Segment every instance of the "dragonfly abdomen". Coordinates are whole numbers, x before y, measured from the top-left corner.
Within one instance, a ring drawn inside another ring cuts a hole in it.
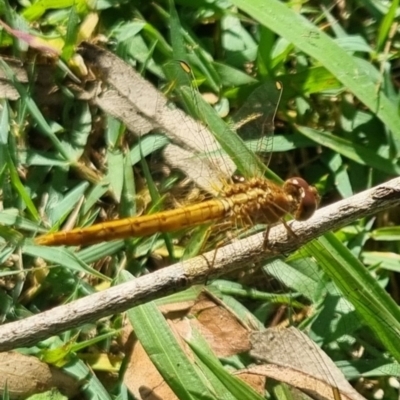
[[[224,199],[215,199],[201,203],[176,209],[161,212],[154,214],[108,221],[83,228],[77,228],[70,231],[52,233],[40,236],[35,239],[36,244],[51,246],[64,245],[88,245],[102,242],[108,240],[114,240],[123,238],[149,236],[156,233],[177,231],[186,227],[193,226],[222,219],[230,212],[230,207],[229,202]]]

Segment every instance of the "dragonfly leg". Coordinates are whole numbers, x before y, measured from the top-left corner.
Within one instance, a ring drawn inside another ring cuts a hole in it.
[[[286,229],[289,235],[293,237],[294,238],[298,238],[298,237],[291,228],[286,221],[282,219],[281,221],[284,226]]]
[[[270,226],[268,225],[266,230],[264,234],[263,249],[266,250],[267,250],[268,246],[268,239],[270,231]]]
[[[204,256],[202,257],[206,260],[208,269],[211,270],[212,270],[215,263],[216,258],[217,254],[218,251],[221,246],[221,243],[217,243],[215,248],[214,251],[213,257],[211,261],[211,262],[205,257]],[[207,275],[204,284],[206,287],[208,283],[209,281],[209,277],[207,273]]]
[[[266,250],[268,249],[269,236],[270,230],[270,226],[269,227],[268,225],[264,235],[263,247],[265,251]],[[282,219],[281,221],[284,226],[286,229],[289,235],[296,239],[298,238],[298,237],[291,228],[286,221]]]
[[[207,264],[208,269],[211,270],[213,267],[215,260],[217,249],[216,249],[214,253],[213,259],[210,264],[208,259],[202,255],[201,255],[205,260]],[[207,273],[206,278],[204,282],[204,284],[206,287],[209,281],[209,276]]]
[[[216,248],[215,246],[213,257],[210,268],[213,268],[217,254],[218,250],[221,246],[221,243],[217,243]]]

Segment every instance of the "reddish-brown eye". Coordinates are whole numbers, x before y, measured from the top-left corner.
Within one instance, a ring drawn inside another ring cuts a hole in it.
[[[313,215],[316,210],[318,206],[319,200],[319,196],[317,191],[314,187],[309,185],[304,179],[297,177],[288,180],[285,184],[290,184],[296,187],[298,191],[299,201],[299,206],[294,216],[296,220],[303,221],[309,219]]]

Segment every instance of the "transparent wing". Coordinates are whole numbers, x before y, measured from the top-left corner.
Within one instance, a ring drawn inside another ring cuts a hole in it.
[[[203,143],[203,149],[202,158],[210,163],[219,179],[226,182],[232,174],[232,160],[240,173],[247,178],[263,175],[270,160],[272,148],[274,124],[274,119],[281,95],[282,87],[279,82],[268,81],[262,84],[251,93],[240,108],[234,115],[229,124],[225,124],[212,108],[206,103],[200,94],[192,71],[189,65],[182,61],[169,63],[166,74],[170,77],[186,110],[192,115],[203,122],[203,126],[196,131],[197,139]],[[207,143],[210,131],[218,141],[220,149],[211,146]],[[190,133],[186,131],[186,140],[191,140]],[[249,92],[252,88],[244,88],[243,91]]]
[[[279,82],[267,81],[253,91],[247,99],[243,106],[234,114],[233,119],[234,126],[240,136],[252,150],[256,152],[266,167],[268,167],[272,152],[274,125],[274,120],[281,96],[282,92],[282,86]]]

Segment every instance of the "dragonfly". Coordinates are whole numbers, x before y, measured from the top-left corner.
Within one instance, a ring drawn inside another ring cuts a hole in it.
[[[317,206],[317,197],[315,191],[303,178],[289,178],[281,187],[266,179],[255,178],[249,181],[231,184],[224,187],[220,197],[189,206],[148,215],[133,217],[96,224],[86,228],[76,228],[70,231],[51,233],[40,236],[35,239],[36,244],[49,246],[68,245],[89,245],[111,240],[133,237],[142,237],[160,233],[171,232],[186,228],[227,219],[243,220],[250,224],[254,224],[253,219],[260,223],[271,225],[283,220],[284,216],[288,214],[293,214],[296,220],[302,221],[311,217]]]
[[[201,202],[152,214],[107,221],[87,227],[81,227],[70,230],[50,233],[39,236],[35,239],[36,244],[48,246],[84,246],[111,240],[150,236],[159,233],[172,232],[201,225],[226,221],[232,221],[235,225],[252,226],[262,223],[268,227],[282,222],[288,227],[284,219],[286,215],[292,215],[296,220],[303,221],[311,217],[316,209],[319,201],[317,190],[300,177],[293,177],[288,179],[280,185],[262,176],[254,176],[249,179],[224,177],[217,190],[207,187],[216,194],[211,198]],[[259,111],[252,113],[248,111],[249,107],[246,103],[238,113],[238,115],[248,114],[241,118],[240,125],[247,125],[246,117],[260,132],[268,130],[270,135],[277,104],[272,104],[273,109],[268,110],[267,117]],[[258,96],[253,94],[252,108],[258,109],[263,108]],[[181,63],[186,73],[191,70],[187,63]],[[276,83],[276,90],[281,91],[280,83]],[[197,89],[191,84],[192,94]],[[221,177],[221,172],[214,171],[217,176]],[[269,228],[267,228],[266,238],[267,240]],[[211,163],[216,170],[215,163]],[[205,128],[200,128],[203,133]]]

